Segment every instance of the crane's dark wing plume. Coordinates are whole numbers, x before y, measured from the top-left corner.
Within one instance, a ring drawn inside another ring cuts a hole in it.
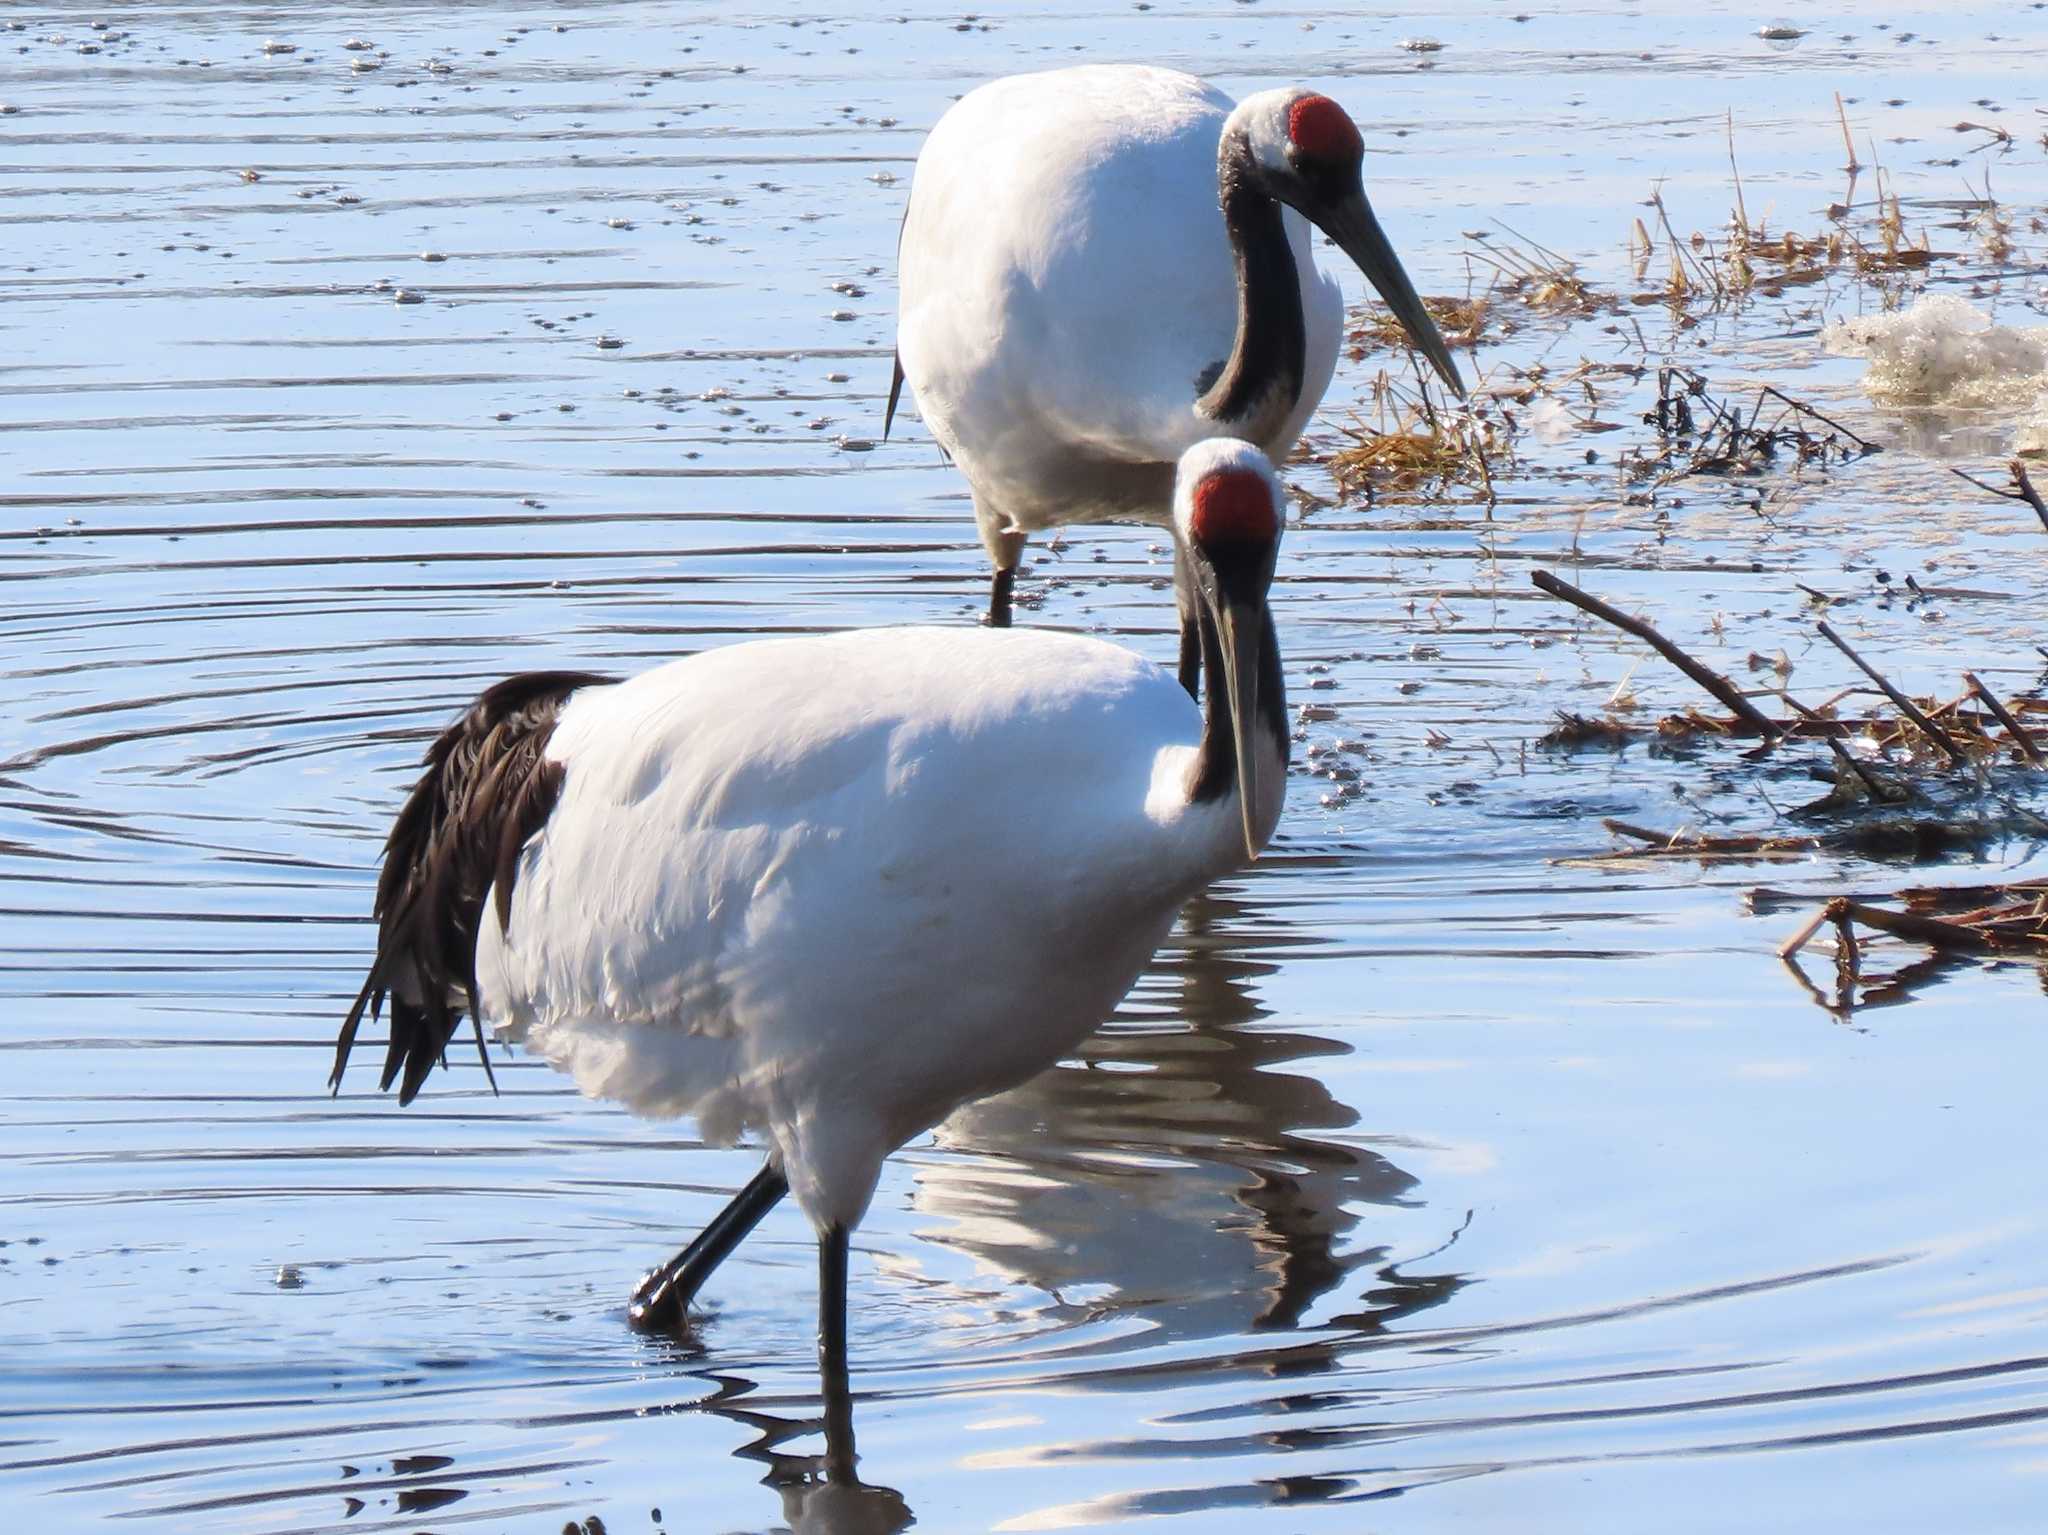
[[[478,1014],[475,952],[486,896],[495,889],[496,918],[507,930],[520,850],[551,814],[562,787],[562,768],[544,752],[566,701],[577,689],[611,679],[580,672],[537,672],[517,675],[491,687],[426,750],[423,772],[398,815],[387,843],[373,908],[379,925],[377,954],[340,1031],[329,1087],[337,1091],[363,1015],[378,1016],[388,995],[391,1033],[379,1089],[399,1080],[401,1105],[410,1102],[451,1038],[465,1009],[470,1015],[488,1076],[490,1067]]]

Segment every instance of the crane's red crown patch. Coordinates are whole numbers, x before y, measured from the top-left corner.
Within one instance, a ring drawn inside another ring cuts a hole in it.
[[[1312,93],[1295,101],[1289,109],[1288,126],[1289,139],[1298,150],[1312,158],[1337,161],[1356,159],[1362,154],[1362,139],[1354,123],[1345,111],[1330,98]]]
[[[1279,525],[1272,490],[1263,476],[1249,469],[1220,469],[1204,477],[1193,489],[1189,533],[1195,543],[1202,545],[1269,543],[1278,537]]]

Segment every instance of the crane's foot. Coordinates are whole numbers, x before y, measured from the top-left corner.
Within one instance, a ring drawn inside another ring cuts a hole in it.
[[[628,1305],[628,1322],[637,1332],[674,1336],[684,1328],[689,1303],[717,1266],[788,1192],[788,1183],[771,1162],[744,1187],[685,1250],[644,1276]]]
[[[647,1272],[634,1291],[627,1310],[629,1325],[637,1332],[647,1335],[674,1336],[683,1330],[687,1315],[689,1297],[677,1283],[676,1259]]]

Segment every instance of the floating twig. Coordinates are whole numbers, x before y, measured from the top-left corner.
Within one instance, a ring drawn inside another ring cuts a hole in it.
[[[1963,133],[1982,133],[1990,136],[1982,143],[1974,147],[1978,150],[1985,150],[1995,145],[2000,146],[2001,153],[2010,151],[2015,141],[2013,135],[2009,130],[1993,125],[1985,125],[1965,121],[1956,123],[1954,132]]]
[[[1649,856],[1693,857],[1702,859],[1731,858],[1801,857],[1821,850],[1820,838],[1806,835],[1739,835],[1717,836],[1683,832],[1665,833],[1608,817],[1601,824],[1611,833],[1646,844],[1640,848],[1627,848],[1593,856],[1586,861],[1610,861]]]
[[[1877,452],[1877,446],[1815,408],[1786,394],[1773,386],[1765,385],[1760,389],[1760,398],[1765,395],[1775,397],[1798,414],[1813,418],[1853,441],[1866,453]]]

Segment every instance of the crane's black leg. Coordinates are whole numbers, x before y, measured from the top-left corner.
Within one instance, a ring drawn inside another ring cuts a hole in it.
[[[857,1485],[854,1469],[856,1459],[847,1355],[846,1316],[849,1239],[846,1228],[835,1225],[819,1239],[819,1361],[824,1407],[826,1447],[825,1470],[828,1481]]]
[[[986,624],[994,629],[1011,626],[1012,592],[1029,535],[1021,529],[1009,526],[1009,518],[1000,512],[988,510],[978,494],[975,499],[976,516],[983,542],[994,568]]]
[[[998,567],[994,572],[991,587],[990,603],[986,622],[988,626],[998,628],[1011,626],[1011,598],[1017,572],[1016,566]]]
[[[781,1172],[770,1162],[746,1185],[681,1253],[643,1277],[629,1305],[628,1320],[637,1331],[655,1333],[673,1332],[681,1326],[688,1303],[709,1275],[788,1192],[789,1185]]]

